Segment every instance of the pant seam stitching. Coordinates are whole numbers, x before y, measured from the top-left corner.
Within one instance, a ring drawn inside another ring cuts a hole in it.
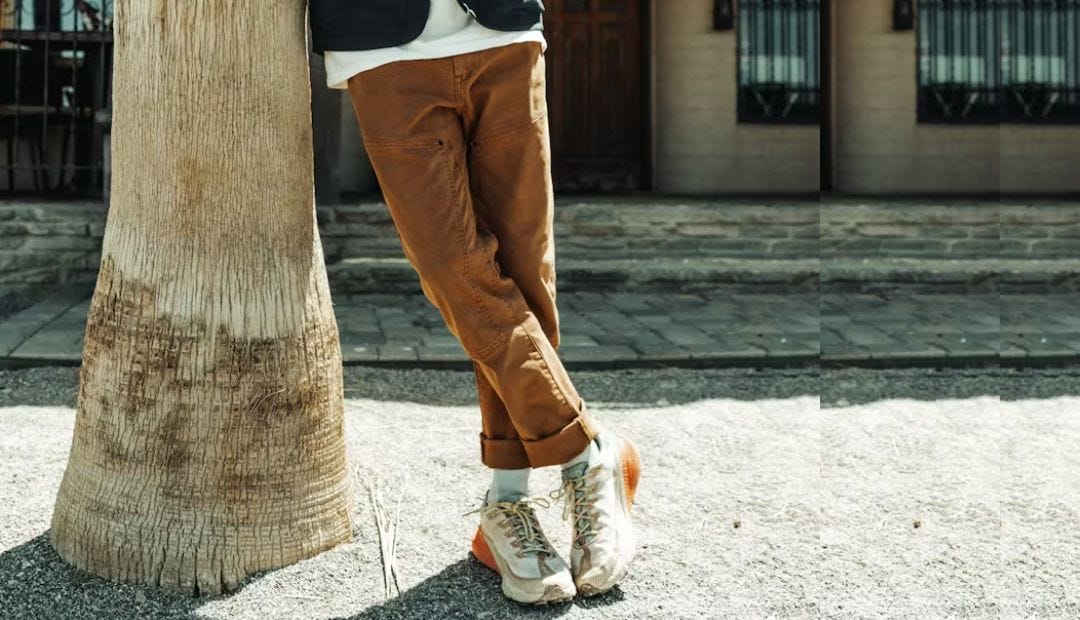
[[[461,257],[460,262],[463,275],[469,286],[470,296],[474,305],[491,328],[498,333],[497,339],[489,345],[469,355],[475,358],[485,361],[498,348],[503,346],[507,340],[507,336],[499,332],[496,324],[480,298],[480,294],[469,265],[471,256],[467,243],[466,222],[467,217],[459,217],[459,238],[461,250]],[[455,154],[453,157],[446,158],[445,166],[451,183],[455,184],[460,180],[454,173],[454,169],[460,165]],[[471,201],[471,196],[462,181],[460,190],[462,201],[460,207],[464,210],[472,208]]]
[[[523,330],[531,345],[538,357],[543,371],[549,382],[553,386],[559,401],[566,405],[575,413],[575,417],[580,416],[580,412],[576,411],[560,385],[555,381],[550,369],[547,361],[539,349],[534,338],[527,330]]]

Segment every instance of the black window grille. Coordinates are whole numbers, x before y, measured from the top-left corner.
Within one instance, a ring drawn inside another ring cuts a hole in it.
[[[1080,123],[1080,0],[920,0],[918,15],[918,118],[922,122],[967,123]]]
[[[113,0],[0,0],[0,134],[2,165],[0,169],[0,193],[92,197],[101,196],[104,188],[106,139],[110,118],[109,109],[111,85]]]
[[[818,123],[820,119],[820,75],[819,68],[820,0],[740,0],[738,7],[738,94],[737,113],[739,122],[760,123]]]
[[[1003,122],[1057,122],[1080,123],[1080,0],[1014,0],[1005,4],[1005,13],[1002,28],[1002,83],[1004,91],[1001,112]]]

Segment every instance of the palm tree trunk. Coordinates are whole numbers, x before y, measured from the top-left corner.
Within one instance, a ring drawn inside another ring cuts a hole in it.
[[[209,594],[231,589],[247,575],[311,556],[351,538],[352,493],[345,461],[340,346],[315,219],[304,0],[118,0],[116,10],[113,140],[113,184],[100,271],[87,323],[73,444],[53,515],[51,540],[62,557],[77,567],[116,581],[155,584]]]

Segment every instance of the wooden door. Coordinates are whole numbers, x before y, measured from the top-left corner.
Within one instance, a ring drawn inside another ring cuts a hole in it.
[[[646,114],[645,30],[648,0],[554,0],[546,3],[545,26],[548,48],[546,52],[549,114],[552,136],[554,183],[559,191],[624,191],[648,188],[649,167],[648,160],[649,123]]]

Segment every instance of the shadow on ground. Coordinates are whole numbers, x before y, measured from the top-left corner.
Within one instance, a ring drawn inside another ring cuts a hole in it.
[[[621,407],[677,405],[705,400],[724,399],[744,401],[819,396],[824,407],[861,404],[890,399],[908,399],[926,401],[994,396],[1006,400],[1041,399],[1080,395],[1080,365],[1041,368],[955,367],[931,368],[806,368],[656,369],[630,369],[572,372],[572,377],[580,393],[590,402],[619,403]],[[352,366],[345,369],[345,398],[392,402],[409,402],[435,406],[474,406],[476,402],[474,373],[450,370],[396,369]],[[73,367],[44,367],[15,370],[0,370],[0,406],[75,406],[78,369]]]
[[[776,369],[737,368],[733,369],[627,369],[604,371],[576,371],[571,374],[577,389],[587,401],[654,406],[676,405],[710,399],[732,399],[739,400],[782,399],[817,394],[819,387],[818,372],[815,367]],[[475,378],[472,372],[423,369],[395,369],[350,366],[344,369],[345,398],[400,402],[410,402],[436,406],[472,406],[476,404]],[[40,367],[23,369],[0,369],[0,406],[75,406],[78,376],[77,367]]]
[[[579,598],[571,603],[546,606],[530,606],[518,604],[502,596],[496,576],[473,559],[458,561],[385,603],[373,606],[356,615],[338,619],[341,620],[418,620],[467,618],[471,619],[538,618],[556,618],[566,615],[573,607],[590,608],[604,607],[623,600],[622,591],[617,587],[604,595],[593,598]]]
[[[115,584],[75,569],[63,561],[50,544],[47,531],[21,545],[0,553],[0,609],[4,618],[17,619],[44,619],[115,620],[119,618],[150,618],[165,620],[196,617],[193,611],[203,602],[191,596],[148,587]]]
[[[119,618],[150,618],[164,620],[203,618],[198,609],[214,599],[173,592],[161,588],[113,583],[73,568],[63,561],[51,546],[46,532],[25,543],[0,554],[0,607],[4,618],[46,618],[90,620],[115,620]],[[442,571],[386,602],[369,607],[359,613],[339,620],[360,620],[484,618],[558,618],[568,613],[572,607],[591,608],[603,607],[623,600],[623,593],[618,587],[605,595],[558,605],[536,607],[519,605],[503,597],[498,586],[498,578],[474,560],[466,559],[447,566]],[[263,573],[245,580],[234,595],[270,573]]]
[[[906,399],[921,401],[953,400],[991,396],[1007,401],[1045,399],[1080,395],[1080,366],[1063,366],[1052,368],[1006,368],[988,367],[966,368],[910,368],[876,369],[853,368],[821,370],[816,394],[820,395],[822,406],[826,408],[841,406],[858,405],[887,400]]]

